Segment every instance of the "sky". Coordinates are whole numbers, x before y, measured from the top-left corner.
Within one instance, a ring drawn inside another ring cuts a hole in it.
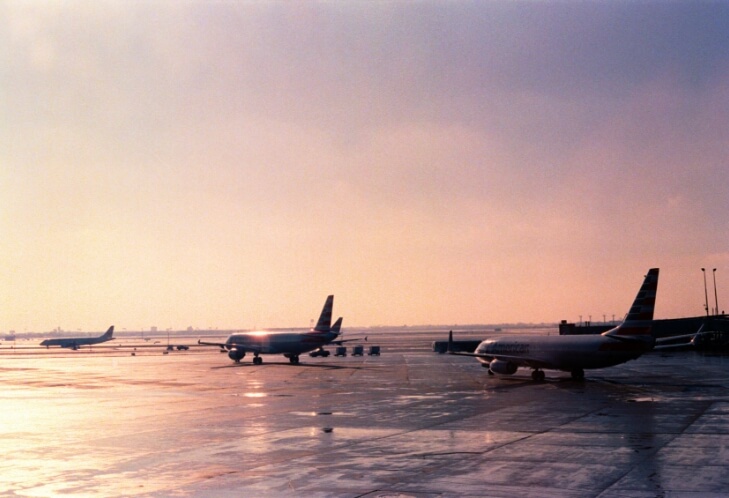
[[[381,2],[5,1],[0,4],[0,331],[17,331],[139,329],[305,327],[318,316],[327,294],[335,294],[334,313],[350,326],[559,322],[619,318],[626,313],[648,268],[661,267],[656,318],[703,315],[706,300],[701,267],[706,267],[709,308],[729,309],[729,168],[729,5],[722,2],[385,1]]]

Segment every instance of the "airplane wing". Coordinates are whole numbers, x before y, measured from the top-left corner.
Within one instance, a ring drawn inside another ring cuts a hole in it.
[[[226,350],[230,350],[234,348],[239,351],[242,351],[246,353],[261,354],[261,349],[253,347],[243,346],[239,344],[231,344],[223,343],[207,342],[198,340],[198,345],[209,346],[215,346]]]
[[[655,339],[655,343],[654,350],[662,350],[689,347],[695,347],[697,339],[704,335],[708,335],[714,332],[711,330],[703,330],[708,323],[704,323],[697,331],[693,333],[673,336],[669,336]],[[683,342],[673,342],[682,339],[687,340]]]
[[[686,342],[673,344],[658,345],[654,346],[653,350],[661,351],[664,350],[677,349],[686,348],[690,348],[694,347],[694,343],[690,341]]]
[[[490,355],[485,355],[477,353],[459,352],[451,351],[447,351],[448,354],[461,356],[465,356],[481,358],[491,359],[494,357]]]
[[[691,347],[695,347],[695,339],[705,333],[701,331],[694,332],[696,333],[668,337],[656,339],[656,343],[653,349],[656,350],[664,350],[680,348]],[[672,342],[680,339],[687,339],[683,342]]]
[[[205,342],[205,341],[198,340],[197,344],[199,345],[208,346],[214,346],[218,347],[222,349],[230,349],[230,347],[228,344],[224,343]]]
[[[663,337],[659,339],[656,339],[656,345],[652,348],[657,350],[672,349],[690,347],[694,347],[694,340],[701,333],[696,332],[692,334],[681,335],[677,335],[672,337]],[[680,339],[686,339],[682,342],[672,342]]]
[[[329,343],[329,344],[340,345],[343,343],[347,342],[360,341],[365,341],[365,343],[368,339],[367,335],[363,338],[358,338],[348,339],[336,340]]]
[[[699,331],[694,333],[690,334],[671,336],[656,339],[656,343],[663,343],[679,339],[693,338],[704,333]]]

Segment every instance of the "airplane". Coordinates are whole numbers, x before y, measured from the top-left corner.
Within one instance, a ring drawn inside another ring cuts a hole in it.
[[[489,369],[489,374],[513,375],[521,367],[531,368],[533,381],[543,381],[545,377],[543,369],[557,370],[570,372],[573,379],[580,380],[584,379],[584,369],[593,369],[613,366],[637,358],[654,347],[656,341],[651,332],[657,289],[659,269],[655,268],[649,270],[631,307],[623,322],[617,326],[599,335],[519,336],[502,337],[483,340],[473,353],[451,351],[452,331],[449,335],[449,345],[448,350],[449,354],[475,357],[484,367]]]
[[[104,334],[98,337],[69,338],[51,339],[46,339],[39,344],[48,348],[51,346],[59,346],[62,348],[70,348],[77,351],[81,346],[97,344],[113,340],[113,336],[114,326],[112,325]]]
[[[264,331],[240,332],[231,334],[224,343],[205,342],[198,340],[198,345],[215,346],[227,350],[230,359],[238,364],[248,352],[253,354],[253,364],[260,365],[264,362],[260,355],[265,354],[281,354],[288,358],[291,364],[298,364],[300,355],[320,348],[329,344],[341,344],[345,340],[337,340],[340,334],[341,318],[331,327],[331,320],[334,295],[329,295],[326,300],[315,328],[305,332],[293,331]]]

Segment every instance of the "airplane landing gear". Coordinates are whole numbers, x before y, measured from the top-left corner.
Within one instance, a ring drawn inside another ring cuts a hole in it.
[[[537,382],[541,382],[545,380],[545,375],[543,371],[536,369],[532,372],[532,379]]]
[[[299,356],[297,355],[293,355],[289,357],[289,359],[290,363],[294,365],[299,364]]]
[[[580,368],[578,368],[571,371],[571,375],[572,379],[577,380],[584,380],[584,370]]]
[[[261,365],[262,363],[263,362],[261,357],[259,356],[255,356],[253,359],[253,364],[256,365]]]

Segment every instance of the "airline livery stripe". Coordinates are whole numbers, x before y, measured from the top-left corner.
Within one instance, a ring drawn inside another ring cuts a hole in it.
[[[629,336],[650,335],[650,331],[654,314],[656,301],[658,277],[659,269],[650,269],[644,280],[638,293],[627,314],[623,323],[610,333],[612,335],[625,335]]]

